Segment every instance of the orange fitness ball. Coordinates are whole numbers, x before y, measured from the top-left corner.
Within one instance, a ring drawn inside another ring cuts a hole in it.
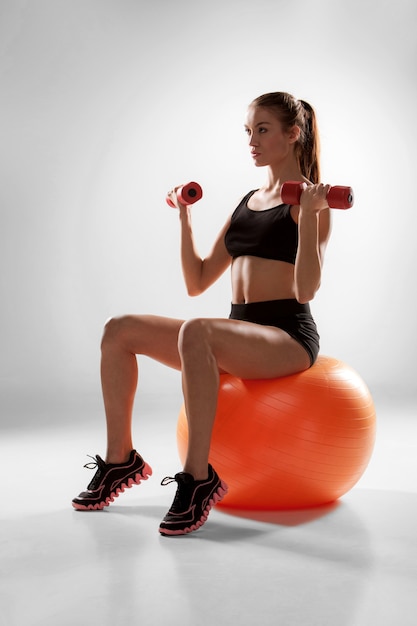
[[[353,369],[339,360],[325,356],[320,356],[310,369],[294,375],[269,380],[243,380],[226,374],[221,376],[218,405],[211,445],[210,462],[229,487],[228,495],[217,506],[223,509],[272,510],[296,509],[317,506],[335,501],[351,489],[364,473],[371,456],[375,440],[376,420],[374,404],[367,386]],[[180,411],[177,427],[177,441],[180,458],[184,463],[188,438],[187,419],[184,407]]]

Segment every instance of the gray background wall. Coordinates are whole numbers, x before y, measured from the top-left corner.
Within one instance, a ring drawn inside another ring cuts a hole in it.
[[[98,370],[99,344],[103,324],[110,315],[126,312],[151,312],[183,317],[228,314],[230,297],[228,275],[198,300],[186,297],[179,264],[177,214],[164,203],[165,191],[177,183],[198,180],[206,194],[194,211],[196,238],[203,255],[242,193],[263,183],[265,172],[252,167],[242,127],[247,104],[260,93],[283,89],[311,102],[317,110],[322,136],[323,179],[333,184],[351,184],[357,197],[353,210],[334,213],[333,237],[328,250],[322,289],[312,306],[322,334],[322,352],[345,360],[361,374],[372,390],[382,389],[395,398],[415,393],[415,218],[416,72],[415,3],[405,0],[394,3],[381,0],[291,0],[209,0],[151,0],[0,0],[0,207],[1,327],[0,388],[3,399],[43,394],[74,396],[99,392]],[[165,394],[178,387],[178,375],[146,361],[142,365],[144,390]]]

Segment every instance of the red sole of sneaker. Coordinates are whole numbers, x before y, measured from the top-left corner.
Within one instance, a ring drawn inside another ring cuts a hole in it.
[[[72,502],[72,506],[77,510],[84,511],[88,511],[101,510],[106,507],[110,505],[114,500],[117,497],[122,493],[128,488],[132,487],[133,485],[140,484],[140,482],[146,480],[152,475],[152,471],[151,467],[146,463],[142,471],[143,473],[138,472],[133,478],[129,478],[127,482],[124,483],[113,492],[110,495],[105,501],[94,504],[84,505],[74,502]]]
[[[188,534],[194,531],[199,529],[206,521],[208,517],[210,511],[213,506],[217,503],[221,501],[228,492],[228,488],[225,482],[221,480],[221,484],[213,494],[206,507],[201,518],[196,523],[191,526],[184,529],[178,530],[171,530],[164,528],[159,528],[160,534],[164,536],[179,536]]]

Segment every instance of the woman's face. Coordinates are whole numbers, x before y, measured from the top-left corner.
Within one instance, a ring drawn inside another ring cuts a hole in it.
[[[261,107],[250,106],[246,117],[245,130],[248,136],[251,155],[257,167],[269,165],[273,166],[283,162],[293,148],[293,145],[297,139],[299,134],[298,127],[294,127],[288,131],[283,131],[281,123],[273,112],[267,108]]]

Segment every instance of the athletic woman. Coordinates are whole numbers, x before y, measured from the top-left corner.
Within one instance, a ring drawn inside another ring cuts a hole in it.
[[[187,321],[150,315],[128,315],[111,319],[106,323],[102,343],[101,376],[107,428],[107,453],[104,461],[98,454],[91,466],[98,469],[86,490],[73,500],[73,506],[81,511],[105,508],[125,488],[146,479],[152,473],[150,467],[134,449],[131,434],[131,419],[138,378],[137,355],[145,355],[181,372],[183,392],[189,431],[188,449],[183,471],[163,480],[162,485],[176,480],[177,491],[172,505],[159,527],[160,534],[167,536],[185,534],[197,529],[205,522],[211,506],[226,495],[227,487],[209,463],[210,439],[215,418],[220,374],[227,373],[244,379],[261,379],[285,376],[308,369],[315,362],[319,349],[319,337],[309,305],[320,286],[324,255],[330,232],[330,212],[325,198],[330,187],[320,183],[319,142],[315,112],[309,104],[284,92],[275,92],[258,97],[249,105],[245,125],[251,156],[256,167],[265,167],[267,175],[265,185],[246,194],[226,222],[207,257],[202,259],[198,253],[192,231],[191,208],[178,201],[175,187],[168,196],[178,209],[181,232],[181,263],[185,282],[189,296],[196,296],[207,290],[229,267],[231,271],[232,302],[230,318],[200,318]],[[299,206],[283,205],[280,193],[281,185],[288,179],[305,183]]]

